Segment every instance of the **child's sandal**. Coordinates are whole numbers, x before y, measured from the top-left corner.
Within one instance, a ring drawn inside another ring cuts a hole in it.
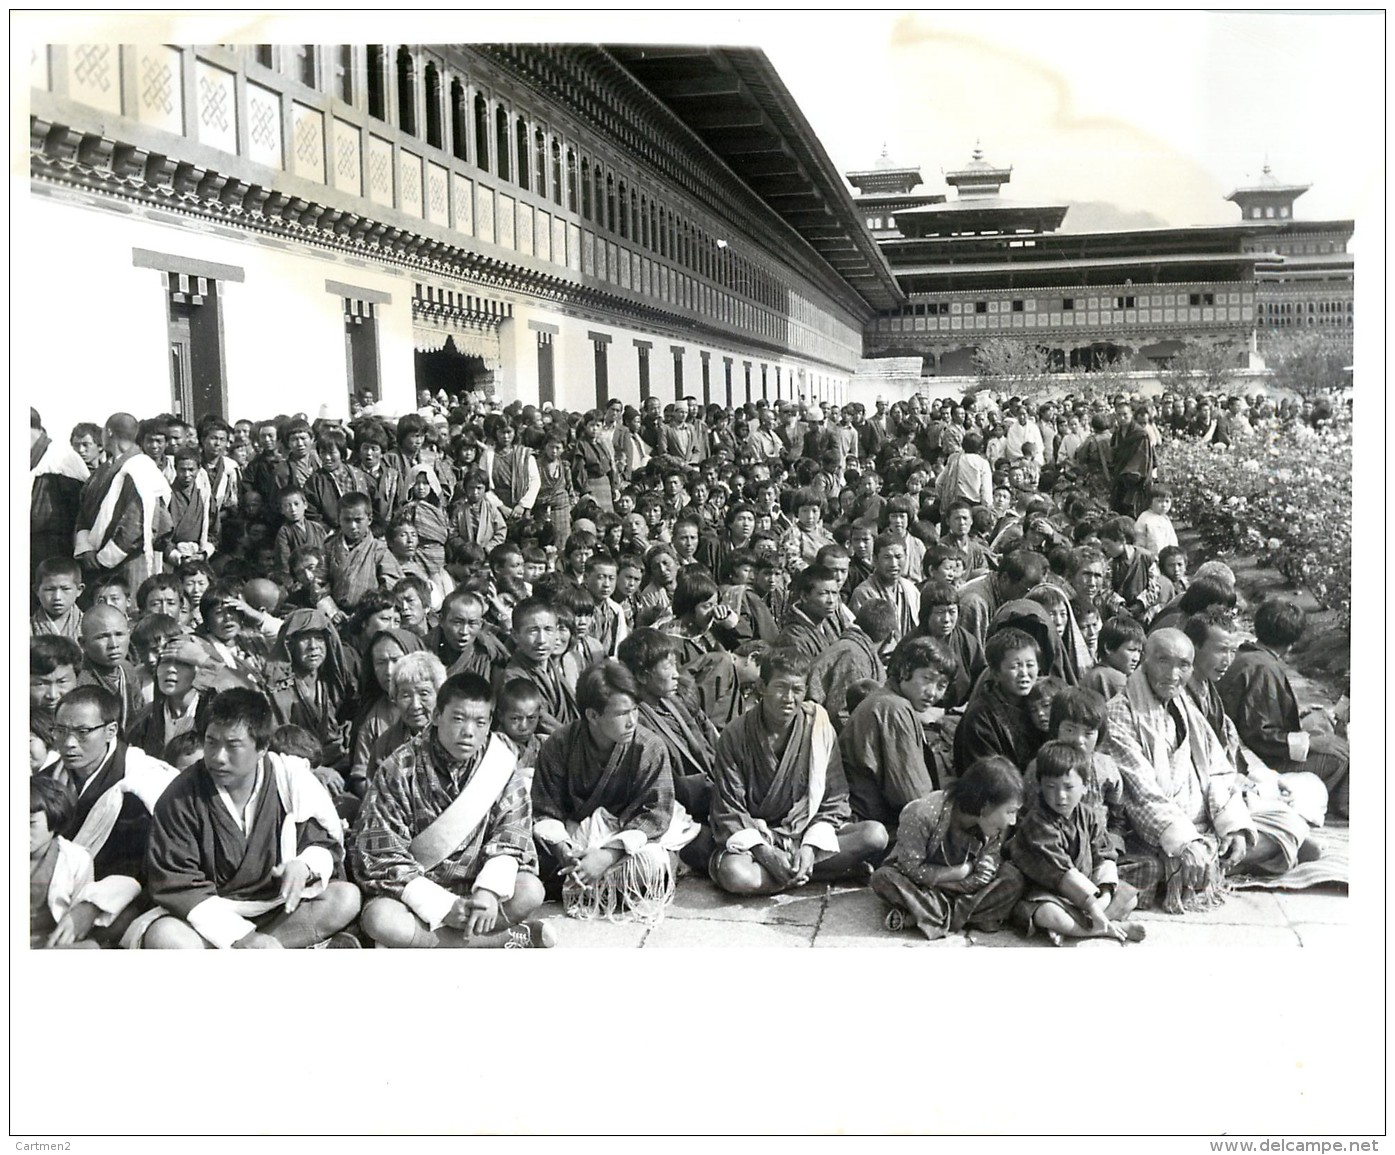
[[[896,908],[891,908],[885,917],[884,921],[884,925],[887,930],[891,932],[898,932],[904,930],[906,926],[906,917],[903,911]]]

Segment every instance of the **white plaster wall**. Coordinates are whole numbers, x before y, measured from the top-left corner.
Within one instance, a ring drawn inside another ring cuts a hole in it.
[[[299,412],[347,417],[348,394],[341,298],[324,290],[326,279],[392,294],[390,305],[375,305],[379,328],[380,377],[385,405],[401,412],[414,407],[414,368],[411,329],[411,280],[387,271],[347,266],[303,251],[287,250],[30,196],[23,228],[44,240],[42,260],[23,244],[15,249],[17,280],[23,291],[15,295],[16,393],[38,408],[50,432],[65,434],[77,420],[103,421],[113,411],[126,410],[141,418],[171,408],[166,311],[159,272],[132,265],[132,250],[138,248],[243,268],[244,281],[219,283],[230,419]]]

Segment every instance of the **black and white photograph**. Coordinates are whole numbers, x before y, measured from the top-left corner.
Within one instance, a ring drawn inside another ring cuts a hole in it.
[[[1385,1133],[1385,13],[1378,11],[298,12],[11,14],[11,436],[29,428],[29,488],[11,469],[11,667],[28,632],[27,748],[13,725],[10,969],[11,1135],[71,1150],[146,1150],[132,1136],[294,1136],[930,1134],[1008,1150],[1039,1136],[1134,1136],[1141,1149],[1301,1151],[1304,1136],[1374,1142]],[[19,927],[17,808],[28,780],[28,942]],[[1291,1145],[1216,1147],[1221,1135]]]

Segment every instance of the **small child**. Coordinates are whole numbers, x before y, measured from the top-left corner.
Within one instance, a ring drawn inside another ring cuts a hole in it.
[[[1078,746],[1060,740],[1043,745],[1036,760],[1037,793],[1007,850],[1010,858],[1029,886],[1014,908],[1013,917],[1030,935],[1040,928],[1054,946],[1062,945],[1064,938],[1108,937],[1124,943],[1142,941],[1147,931],[1142,924],[1125,920],[1138,907],[1138,890],[1119,879],[1116,854],[1097,809],[1086,803],[1091,766],[1090,756]]]
[[[372,507],[370,497],[361,493],[348,493],[339,500],[339,530],[326,539],[324,547],[325,568],[332,598],[340,613],[347,615],[355,610],[361,597],[369,590],[381,586],[390,587],[405,575],[384,542],[371,535]]]
[[[1161,578],[1170,585],[1173,599],[1179,596],[1187,590],[1189,583],[1187,572],[1187,558],[1185,553],[1179,546],[1173,545],[1164,548],[1158,555],[1158,564]],[[1171,599],[1164,596],[1164,604]]]
[[[70,786],[47,774],[30,777],[30,949],[66,947],[96,948],[98,944],[85,938],[91,925],[79,926],[66,916],[77,906],[85,887],[92,883],[94,875],[93,859],[90,851],[54,833],[70,824],[74,805],[74,797]]]
[[[31,617],[30,636],[55,635],[79,641],[82,612],[76,604],[85,587],[81,579],[81,569],[73,559],[55,557],[41,560],[35,570],[34,592],[39,608]]]
[[[523,580],[531,585],[539,580],[548,569],[548,559],[547,552],[536,543],[525,547],[523,551],[524,559],[524,565]]]
[[[1098,661],[1098,645],[1102,627],[1101,617],[1098,609],[1092,601],[1084,597],[1078,596],[1072,600],[1071,605],[1078,627],[1085,642],[1092,662]]]
[[[1177,535],[1169,516],[1172,503],[1172,490],[1164,483],[1154,483],[1147,488],[1148,509],[1139,514],[1135,522],[1135,545],[1158,557],[1164,548],[1179,546]]]
[[[1021,774],[1007,759],[995,756],[979,759],[945,789],[908,803],[900,813],[896,844],[884,864],[872,876],[869,887],[891,908],[884,919],[887,930],[895,932],[913,925],[932,941],[947,937],[954,945],[969,945],[959,933],[972,927],[987,932],[997,931],[1006,922],[1024,892],[1019,870],[1003,860],[1003,841],[1015,822],[1025,794]]]
[[[314,609],[329,598],[328,587],[324,579],[324,552],[322,546],[305,545],[297,548],[290,556],[288,568],[292,583],[287,599],[288,607]]]
[[[1097,692],[1078,687],[1066,687],[1051,702],[1050,721],[1050,737],[1076,746],[1089,756],[1090,762],[1085,781],[1086,789],[1085,804],[1097,809],[1115,850],[1122,852],[1127,821],[1122,774],[1115,760],[1098,748],[1107,733],[1107,703]],[[1025,777],[1029,796],[1034,789],[1035,764],[1028,767]]]
[[[566,588],[560,594],[561,605],[571,614],[573,622],[571,629],[571,639],[563,653],[563,668],[571,681],[573,670],[576,678],[586,669],[609,656],[601,642],[590,634],[596,611],[595,598],[584,588]]]
[[[203,744],[202,733],[195,731],[188,731],[173,738],[168,742],[160,758],[178,771],[182,771],[202,760],[203,756]]]
[[[1081,687],[1099,692],[1107,701],[1122,691],[1128,678],[1140,664],[1146,636],[1143,627],[1132,617],[1122,614],[1111,618],[1102,626],[1098,642],[1099,657],[1097,663],[1081,678]]]
[[[526,772],[526,778],[530,785],[542,739],[536,733],[542,706],[542,698],[536,684],[521,678],[515,678],[506,682],[498,693],[494,711],[494,727],[510,739],[518,749],[518,767]]]
[[[189,608],[189,625],[196,628],[202,623],[199,608],[200,601],[215,579],[214,572],[207,562],[199,559],[190,559],[181,564],[174,574],[179,582],[183,596]]]
[[[1051,725],[1050,720],[1053,701],[1067,686],[1063,679],[1053,676],[1044,676],[1039,678],[1026,697],[1026,704],[1028,715],[1032,723],[1043,739],[1050,737]]]
[[[307,503],[303,490],[298,486],[290,485],[280,491],[279,499],[282,522],[276,533],[274,544],[279,570],[283,572],[291,572],[293,568],[293,555],[297,549],[304,547],[322,547],[328,535],[328,531],[323,523],[307,520]]]
[[[129,619],[131,607],[131,593],[129,584],[124,576],[112,574],[96,580],[92,588],[92,606],[106,605],[116,609]]]

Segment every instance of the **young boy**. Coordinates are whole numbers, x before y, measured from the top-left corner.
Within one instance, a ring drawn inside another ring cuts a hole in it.
[[[439,689],[431,726],[387,758],[375,774],[364,802],[352,850],[355,872],[368,896],[361,925],[381,948],[521,948],[553,946],[555,935],[545,923],[531,918],[545,899],[532,838],[532,814],[527,777],[510,743],[490,732],[493,708],[489,683],[475,674],[463,673],[447,679]]]
[[[127,939],[148,949],[226,949],[306,948],[330,941],[354,919],[360,908],[359,890],[343,879],[343,827],[327,793],[303,760],[270,752],[274,723],[270,706],[260,693],[232,688],[217,695],[209,707],[203,759],[179,774],[156,805],[146,858],[149,892],[157,907],[132,926]],[[354,947],[358,941],[347,935],[334,945]]]
[[[1160,602],[1160,576],[1154,554],[1135,545],[1136,531],[1134,520],[1126,516],[1117,516],[1105,522],[1099,529],[1100,548],[1110,563],[1110,585],[1123,604],[1124,611],[1146,625],[1157,612]]]
[[[514,607],[512,614],[512,634],[515,650],[502,675],[505,682],[517,677],[533,683],[541,692],[542,706],[537,729],[540,736],[546,738],[559,728],[576,721],[579,717],[575,695],[564,679],[557,651],[559,622],[556,610],[542,598],[530,597]]]
[[[1135,524],[1135,544],[1158,558],[1164,549],[1178,546],[1177,534],[1169,516],[1172,503],[1172,491],[1165,483],[1154,483],[1147,488],[1148,508],[1137,517]]]
[[[1038,644],[1029,634],[1012,626],[997,630],[986,642],[985,655],[988,675],[971,696],[954,736],[954,762],[957,771],[962,774],[979,759],[995,755],[1003,756],[1020,770],[1024,769],[1044,739],[1031,722],[1027,707],[1027,698],[1038,678],[1040,655]]]
[[[839,732],[846,724],[849,713],[846,704],[848,687],[862,680],[884,681],[886,673],[881,654],[893,635],[897,622],[894,608],[887,602],[875,600],[867,603],[858,611],[853,625],[835,642],[813,658],[808,675],[808,700],[823,706]]]
[[[279,571],[290,573],[293,568],[293,554],[302,547],[323,548],[329,531],[321,522],[307,520],[307,503],[303,490],[298,486],[291,485],[281,490],[279,502],[282,523],[277,531],[274,545]]]
[[[952,590],[957,591],[962,584],[968,568],[967,559],[963,551],[942,539],[939,543],[927,549],[924,562],[927,581],[941,581],[947,584]]]
[[[454,508],[450,536],[447,541],[447,546],[473,543],[488,551],[504,542],[507,527],[504,516],[497,504],[486,499],[488,480],[483,471],[473,470],[465,476],[462,486],[462,496]]]
[[[567,538],[562,553],[562,565],[559,571],[573,584],[580,585],[584,580],[586,564],[595,553],[597,544],[595,535],[583,530],[576,530]]]
[[[895,842],[898,817],[908,803],[945,786],[950,778],[949,752],[930,745],[921,716],[941,701],[956,668],[955,659],[941,643],[917,636],[900,641],[888,660],[886,684],[864,698],[852,709],[839,741],[842,761],[849,786],[852,815],[859,820],[877,820],[888,830],[890,842]]]
[[[1081,686],[1098,693],[1107,700],[1121,692],[1128,678],[1141,662],[1145,639],[1144,629],[1134,618],[1123,614],[1110,618],[1101,628],[1098,640],[1099,661],[1081,678]]]
[[[175,573],[185,602],[189,608],[189,624],[195,628],[201,623],[201,615],[198,607],[203,596],[211,586],[216,577],[212,569],[206,561],[198,560],[189,560],[180,565]]]
[[[429,609],[431,597],[431,585],[418,574],[408,573],[393,588],[393,597],[398,609],[402,628],[420,637],[426,637],[432,627],[431,615]]]
[[[93,880],[93,860],[88,850],[55,833],[69,825],[74,801],[71,789],[54,778],[42,775],[30,777],[30,945],[32,949],[99,946],[86,938],[87,926],[75,927],[67,914],[81,901],[83,893]]]
[[[542,746],[532,788],[534,837],[539,849],[543,880],[550,893],[560,893],[569,918],[630,917],[647,922],[657,921],[673,898],[675,869],[671,856],[692,843],[701,832],[675,798],[667,750],[661,739],[637,723],[639,691],[632,674],[618,662],[608,660],[586,671],[578,685],[575,718],[551,733]],[[537,611],[529,609],[528,620],[536,620]]]
[[[1082,636],[1085,642],[1092,662],[1098,661],[1098,645],[1102,629],[1101,613],[1092,600],[1077,595],[1070,604]]]
[[[1161,579],[1160,605],[1166,606],[1185,592],[1189,585],[1187,574],[1187,557],[1179,546],[1173,545],[1164,548],[1158,555],[1158,563]]]
[[[155,758],[162,758],[165,747],[174,737],[187,732],[201,732],[203,728],[203,715],[212,696],[211,692],[202,692],[194,685],[199,668],[191,662],[189,652],[162,645],[156,652],[153,701],[136,715],[126,734],[130,746],[140,749]]]
[[[147,578],[139,587],[136,597],[139,616],[166,615],[184,623],[188,616],[188,607],[179,581],[174,573],[160,573]]]
[[[92,588],[92,607],[100,605],[110,606],[129,619],[131,607],[131,592],[129,584],[125,578],[119,574],[103,575],[95,581]]]
[[[124,615],[111,607],[93,606],[83,617],[80,642],[84,657],[83,667],[79,674],[79,684],[100,686],[115,696],[118,702],[118,730],[122,733],[142,706],[140,681],[136,669],[129,659],[129,625]]]
[[[836,739],[828,714],[821,706],[807,701],[809,659],[793,651],[774,649],[761,658],[761,696],[759,708],[748,710],[723,732],[715,751],[711,826],[718,847],[707,868],[714,883],[731,894],[770,895],[816,879],[867,878],[872,873],[868,861],[887,849],[887,829],[876,821],[853,822]]]
[[[512,741],[517,748],[519,770],[523,772],[530,789],[533,775],[542,741],[536,730],[542,707],[542,697],[535,684],[523,679],[511,679],[497,693],[494,712],[494,728]]]
[[[331,596],[339,613],[351,614],[366,591],[382,586],[390,588],[404,575],[400,566],[383,541],[372,537],[370,530],[372,514],[371,501],[365,493],[348,493],[341,498],[339,504],[339,530],[327,539],[324,546],[325,562]]]
[[[596,611],[595,598],[585,588],[571,588],[559,592],[559,608],[564,607],[572,616],[572,637],[564,652],[564,665],[570,662],[578,677],[582,671],[609,656],[606,647],[592,635],[592,626]]]
[[[619,645],[630,631],[622,605],[613,598],[618,585],[619,567],[613,556],[597,552],[586,561],[582,588],[593,598],[593,615],[590,633],[601,648],[603,656],[616,657]]]
[[[1077,746],[1061,741],[1050,741],[1041,748],[1036,759],[1036,794],[1008,847],[1009,858],[1025,878],[1026,890],[1013,910],[1013,917],[1030,935],[1040,928],[1053,945],[1060,946],[1065,938],[1108,937],[1120,942],[1142,942],[1147,930],[1141,923],[1126,921],[1138,904],[1138,890],[1119,879],[1116,848],[1112,844],[1098,810],[1086,803],[1091,758]]]
[[[325,579],[324,546],[305,545],[297,548],[290,557],[289,573],[292,584],[287,599],[287,607],[306,608],[325,608],[327,612],[336,612]]]
[[[57,708],[63,697],[77,687],[82,661],[82,652],[78,644],[65,637],[48,635],[30,638],[29,720],[30,732],[39,738],[49,750],[55,749],[52,729]]]
[[[644,578],[644,562],[642,557],[631,553],[623,555],[619,559],[614,599],[624,612],[627,629],[634,629],[636,608],[635,599],[643,584]]]
[[[39,606],[30,619],[30,636],[59,635],[77,642],[81,636],[82,611],[75,605],[84,590],[79,565],[73,559],[53,557],[40,561],[35,571],[34,594]]]
[[[1107,730],[1107,703],[1097,692],[1078,687],[1066,687],[1055,696],[1050,708],[1050,738],[1078,747],[1089,757],[1090,763],[1085,775],[1085,805],[1095,807],[1115,850],[1122,850],[1127,822],[1122,775],[1114,759],[1099,749]],[[1035,765],[1029,767],[1025,777],[1030,795],[1034,787]]]
[[[919,590],[904,575],[907,554],[904,542],[893,533],[887,532],[876,537],[874,549],[874,571],[872,577],[858,586],[849,602],[849,607],[854,613],[869,600],[880,599],[891,603],[897,612],[897,626],[893,637],[895,642],[915,634],[919,619]]]
[[[796,517],[795,525],[786,533],[785,544],[799,564],[813,564],[821,547],[833,543],[833,537],[823,525],[823,501],[818,491],[810,486],[796,492],[793,501]]]
[[[537,544],[525,545],[523,550],[524,558],[524,565],[523,580],[530,585],[538,581],[548,570],[548,556],[547,551]]]

